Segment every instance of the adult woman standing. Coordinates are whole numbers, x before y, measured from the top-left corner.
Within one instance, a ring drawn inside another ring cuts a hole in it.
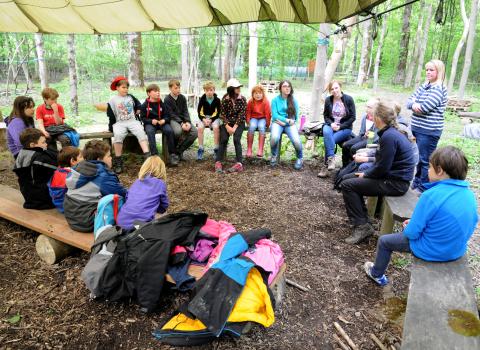
[[[379,148],[376,154],[376,161],[373,166],[361,173],[355,173],[356,177],[342,181],[341,188],[348,217],[354,226],[353,234],[344,241],[350,244],[356,244],[374,233],[374,228],[368,221],[368,215],[363,196],[400,196],[407,192],[414,172],[415,162],[411,144],[406,136],[397,130],[395,107],[392,103],[380,101],[374,106],[374,123],[378,130],[379,142]]]
[[[20,142],[20,133],[27,128],[34,128],[34,121],[35,103],[31,97],[19,96],[14,99],[12,112],[8,118],[7,127],[7,141],[8,147],[15,159],[22,148],[23,148]]]
[[[416,171],[415,177],[411,187],[421,192],[425,191],[424,184],[428,182],[428,168],[430,156],[436,148],[443,130],[444,120],[444,114],[447,102],[447,90],[444,84],[445,72],[445,67],[443,62],[439,60],[432,60],[425,65],[427,81],[419,87],[407,102],[407,108],[413,111],[411,126],[412,132],[415,137],[419,152],[419,160]]]
[[[235,78],[230,78],[227,83],[227,92],[223,97],[221,103],[221,118],[223,123],[220,127],[220,143],[216,158],[215,169],[216,173],[223,173],[223,166],[222,164],[230,136],[233,136],[233,140],[235,148],[236,158],[236,163],[226,171],[231,172],[239,172],[243,171],[242,158],[242,147],[241,142],[242,134],[245,128],[245,123],[247,102],[245,97],[241,94],[240,89],[243,85]]]
[[[333,79],[328,86],[328,89],[331,95],[325,100],[324,109],[324,116],[325,124],[323,128],[323,133],[325,152],[325,157],[327,164],[328,170],[335,170],[335,145],[340,144],[347,140],[349,140],[352,134],[352,127],[356,117],[355,103],[352,97],[342,92],[341,87],[341,83]],[[319,177],[323,177],[327,176],[327,171],[325,169],[318,174]]]
[[[303,149],[298,130],[295,124],[299,113],[299,108],[297,100],[293,96],[294,91],[290,82],[286,80],[280,82],[279,86],[280,94],[273,99],[271,103],[271,109],[272,117],[270,130],[271,160],[271,166],[276,166],[278,161],[279,141],[284,131],[287,135],[295,148],[297,159],[293,167],[297,170],[300,170],[303,166]]]

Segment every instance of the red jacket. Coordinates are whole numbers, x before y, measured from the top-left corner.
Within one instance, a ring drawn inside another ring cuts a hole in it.
[[[251,118],[259,119],[266,118],[266,126],[269,127],[271,119],[271,108],[268,99],[264,97],[261,101],[257,101],[252,98],[248,101],[246,115],[246,120],[248,124]]]

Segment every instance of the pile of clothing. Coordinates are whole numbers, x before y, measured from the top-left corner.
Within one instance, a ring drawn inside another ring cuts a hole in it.
[[[189,345],[202,344],[224,335],[239,337],[248,322],[254,322],[268,327],[274,323],[274,300],[268,287],[279,272],[284,262],[283,252],[277,244],[270,240],[271,230],[263,229],[239,232],[228,222],[208,219],[205,213],[181,212],[167,215],[140,226],[132,231],[126,231],[116,226],[107,226],[97,234],[90,259],[82,273],[82,277],[93,297],[114,301],[133,299],[140,305],[140,310],[149,313],[157,309],[167,273],[175,280],[175,288],[181,291],[193,290],[191,300],[180,308],[176,313],[161,329],[154,332],[154,336],[163,342],[174,345]],[[204,274],[198,281],[187,273],[191,264],[202,265]]]

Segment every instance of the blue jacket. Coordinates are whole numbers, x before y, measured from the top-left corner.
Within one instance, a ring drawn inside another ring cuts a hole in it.
[[[287,123],[288,116],[287,113],[287,99],[285,99],[280,95],[278,95],[272,100],[271,105],[272,119],[272,123],[276,121],[277,120],[284,123]],[[295,122],[298,118],[299,112],[299,108],[297,100],[293,96],[293,100],[295,109]]]
[[[379,140],[379,148],[375,155],[376,161],[374,165],[364,172],[364,176],[368,178],[385,179],[411,181],[413,177],[416,164],[411,143],[406,136],[393,127],[386,127],[379,131],[378,130]]]
[[[460,180],[449,179],[430,183],[424,185],[427,189],[421,196],[416,206],[411,219],[403,233],[409,240],[410,248],[414,255],[424,260],[431,261],[449,261],[457,259],[465,254],[468,240],[473,233],[478,222],[477,205],[474,194],[469,188],[468,182]]]

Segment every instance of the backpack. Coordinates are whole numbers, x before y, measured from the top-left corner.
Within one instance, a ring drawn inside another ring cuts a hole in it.
[[[323,137],[323,126],[326,124],[319,121],[315,121],[317,122],[308,122],[304,124],[303,131],[304,135],[308,138],[312,138],[312,140],[315,136],[322,137]]]
[[[125,201],[123,197],[117,194],[110,194],[100,199],[98,203],[94,221],[94,237],[96,238],[101,228],[108,225],[114,226],[116,223],[117,217],[120,209],[123,205]]]

